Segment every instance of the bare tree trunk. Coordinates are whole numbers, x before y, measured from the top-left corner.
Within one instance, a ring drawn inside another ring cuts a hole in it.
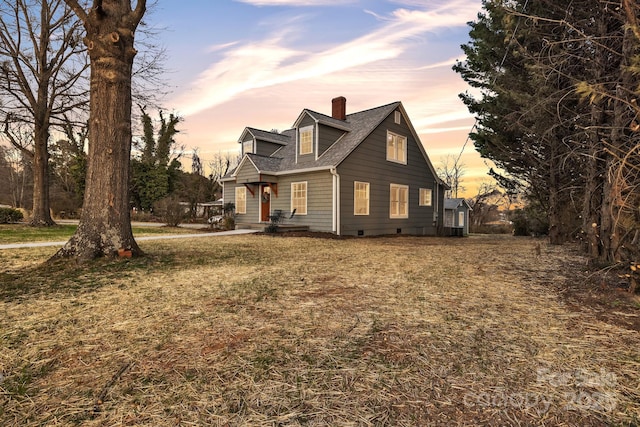
[[[549,201],[548,213],[549,225],[549,242],[553,245],[562,245],[564,242],[563,234],[562,232],[563,228],[561,219],[562,217],[559,204],[560,196],[560,185],[558,159],[558,142],[551,142],[550,146],[549,181]]]
[[[131,144],[131,81],[133,60],[136,53],[134,46],[134,32],[145,10],[145,0],[140,0],[133,11],[129,0],[95,1],[88,14],[75,0],[65,0],[83,22],[87,33],[85,40],[91,58],[91,83],[88,166],[83,209],[78,230],[59,252],[58,256],[74,256],[80,259],[90,259],[101,256],[116,256],[120,249],[129,250],[135,255],[142,254],[131,231],[128,187]]]
[[[30,225],[38,227],[55,225],[50,212],[48,164],[49,159],[48,142],[49,137],[48,126],[40,123],[36,123],[34,135],[34,143],[32,164],[33,174],[33,201],[32,212],[30,220]]]
[[[600,217],[601,209],[602,179],[601,179],[603,172],[600,157],[602,154],[599,148],[601,135],[598,130],[604,114],[600,106],[594,105],[592,108],[590,138],[586,162],[586,170],[582,216],[583,222],[584,249],[591,260],[596,260],[600,258],[601,252],[600,230],[601,222]]]
[[[624,193],[627,189],[628,184],[624,176],[616,173],[622,162],[623,158],[629,150],[633,150],[633,144],[629,143],[630,136],[625,135],[625,128],[629,127],[634,118],[635,114],[629,107],[634,104],[637,81],[630,69],[632,59],[637,55],[638,45],[638,40],[632,26],[626,26],[620,54],[621,60],[619,67],[620,80],[616,86],[615,95],[612,100],[613,106],[613,121],[610,136],[610,141],[607,148],[605,168],[607,172],[603,183],[602,218],[602,239],[603,243],[602,260],[608,262],[621,262],[620,250],[622,234],[625,234],[625,229],[619,223],[625,216],[626,205]]]

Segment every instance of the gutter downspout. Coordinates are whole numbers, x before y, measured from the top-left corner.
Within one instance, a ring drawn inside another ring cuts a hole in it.
[[[333,222],[332,227],[334,232],[338,235],[340,235],[340,177],[335,167],[331,167],[330,171],[333,177]]]
[[[436,236],[440,236],[441,232],[440,233],[439,220],[439,195],[440,185],[436,180],[436,199],[434,217],[434,224],[436,232]]]

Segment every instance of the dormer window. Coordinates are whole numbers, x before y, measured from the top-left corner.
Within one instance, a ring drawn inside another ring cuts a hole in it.
[[[313,136],[314,126],[308,126],[303,128],[300,128],[299,133],[299,147],[298,154],[301,155],[309,154],[313,153]]]
[[[247,141],[243,141],[242,144],[242,154],[254,153],[254,142],[253,140],[249,140]]]

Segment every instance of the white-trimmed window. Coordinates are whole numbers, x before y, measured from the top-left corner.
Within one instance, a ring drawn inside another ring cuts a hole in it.
[[[299,149],[298,154],[300,155],[311,154],[313,151],[313,138],[314,126],[308,126],[303,128],[300,128],[299,133]]]
[[[249,140],[247,141],[243,141],[242,144],[242,153],[243,155],[249,153],[254,153],[254,142],[253,140]]]
[[[387,160],[404,164],[408,163],[407,162],[407,137],[387,131]]]
[[[395,111],[394,116],[394,120],[395,124],[401,124],[401,113],[399,111]]]
[[[464,211],[460,211],[459,213],[458,211],[458,226],[460,227],[464,227],[465,223],[465,213]]]
[[[246,214],[246,187],[235,187],[235,208],[237,214]]]
[[[432,206],[432,189],[420,188],[419,197],[419,206]]]
[[[291,184],[291,211],[296,211],[296,215],[307,215],[307,182],[297,182]]]
[[[362,182],[354,181],[354,215],[369,215],[369,204],[370,184],[366,182]]]
[[[408,218],[408,197],[409,187],[406,185],[394,184],[390,184],[390,218]]]

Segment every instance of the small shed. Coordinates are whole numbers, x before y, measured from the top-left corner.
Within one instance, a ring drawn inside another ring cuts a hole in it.
[[[469,213],[472,209],[468,202],[463,198],[444,199],[444,234],[451,236],[468,236],[469,232]]]

